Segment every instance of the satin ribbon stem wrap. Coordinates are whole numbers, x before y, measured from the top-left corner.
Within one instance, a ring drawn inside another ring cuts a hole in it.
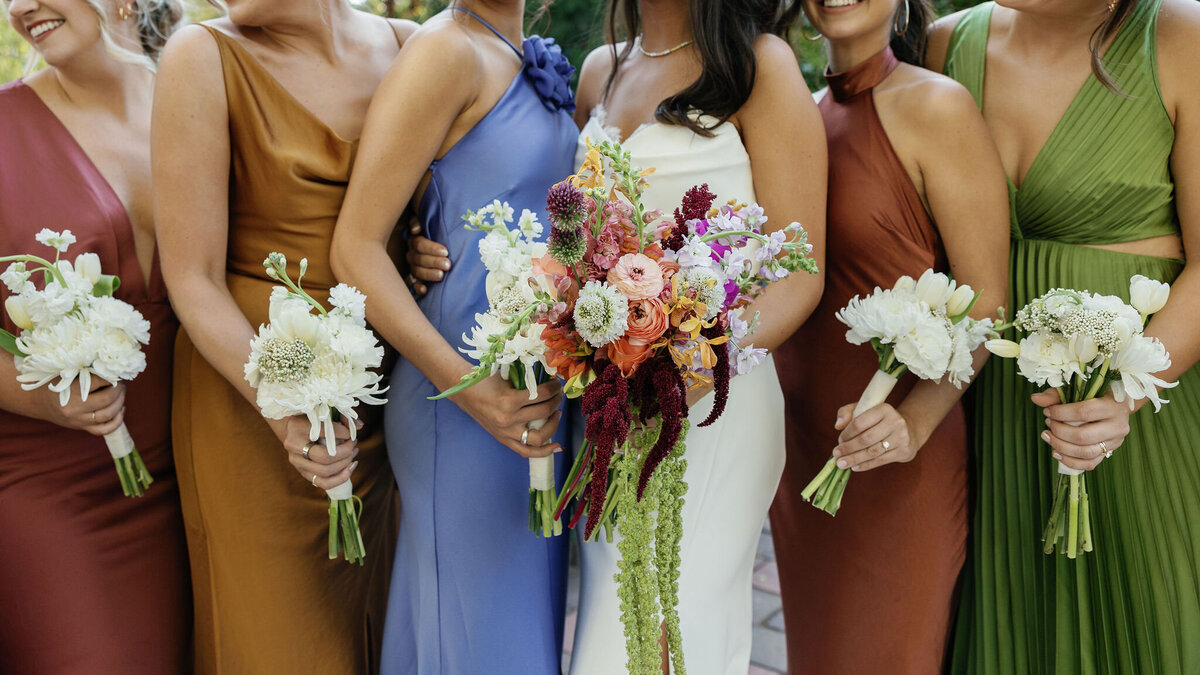
[[[818,474],[802,492],[802,497],[818,508],[832,515],[836,515],[840,505],[851,470],[839,468],[835,457],[831,457]],[[877,370],[855,406],[852,418],[856,418],[862,413],[885,402],[897,383],[898,378],[882,370]]]
[[[103,437],[115,464],[124,495],[128,497],[141,497],[153,480],[136,449],[135,444],[125,424],[123,423],[116,430],[107,434]]]
[[[530,480],[529,493],[528,526],[531,531],[540,536],[549,537],[561,534],[562,530],[561,518],[556,517],[558,498],[555,484],[554,467],[555,463],[554,456],[544,457],[532,457],[528,459]],[[531,400],[536,399],[537,384],[546,381],[548,376],[543,373],[537,375],[532,367],[526,368],[524,363],[515,363],[508,369],[507,379],[515,389],[529,391]],[[548,421],[547,417],[527,423],[527,429],[532,430],[540,430]],[[531,378],[534,384],[530,384]]]
[[[1060,553],[1064,553],[1071,559],[1076,558],[1079,554],[1093,550],[1091,519],[1085,471],[1069,467],[1059,461],[1056,466],[1059,476],[1048,522],[1042,536],[1045,553],[1050,554],[1057,548]],[[1081,426],[1081,422],[1067,422],[1072,426]]]

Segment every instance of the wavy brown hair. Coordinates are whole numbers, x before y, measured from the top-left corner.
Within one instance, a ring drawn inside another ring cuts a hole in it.
[[[753,88],[757,69],[754,48],[755,39],[762,34],[772,34],[786,38],[800,11],[800,4],[791,0],[690,0],[689,7],[691,33],[703,67],[700,76],[686,88],[660,102],[655,111],[655,118],[664,123],[687,127],[704,136],[712,136],[711,129],[729,119],[748,99]],[[630,56],[642,28],[638,0],[610,0],[606,10],[606,37],[613,55],[613,67],[606,82],[603,99],[607,99],[615,80],[619,65]],[[705,127],[690,115],[694,111],[714,117],[719,121],[711,127]],[[622,39],[625,45],[618,54],[617,45]]]
[[[1092,33],[1089,40],[1089,49],[1091,53],[1091,70],[1100,83],[1112,92],[1124,95],[1118,84],[1105,67],[1103,61],[1104,50],[1121,29],[1137,7],[1139,0],[1117,0],[1113,9],[1106,18]]]

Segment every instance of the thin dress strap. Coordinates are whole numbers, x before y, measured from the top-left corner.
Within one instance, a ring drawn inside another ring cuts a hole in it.
[[[524,58],[523,52],[519,49],[499,31],[478,15],[468,9],[458,6],[452,5],[447,9],[462,12],[476,20],[498,37],[514,51],[519,58]]]

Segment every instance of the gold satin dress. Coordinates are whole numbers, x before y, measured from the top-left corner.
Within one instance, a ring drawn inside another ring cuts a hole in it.
[[[376,672],[397,518],[394,480],[387,461],[379,408],[364,407],[354,488],[363,503],[361,526],[367,554],[365,567],[327,558],[328,500],[323,491],[307,484],[290,465],[281,444],[258,411],[205,360],[181,328],[175,347],[173,437],[195,596],[195,672],[236,674],[299,673],[354,674]],[[341,138],[305,108],[234,39],[208,26],[219,47],[229,109],[231,150],[227,287],[252,326],[268,322],[268,300],[274,283],[264,274],[263,261],[272,250],[286,254],[293,279],[301,257],[309,260],[303,286],[323,303],[335,281],[329,262],[331,240],[358,144]]]

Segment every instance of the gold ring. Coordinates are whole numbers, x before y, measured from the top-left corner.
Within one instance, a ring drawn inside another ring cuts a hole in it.
[[[317,484],[318,475],[314,473],[314,475],[311,482],[314,487],[319,487]]]
[[[523,432],[521,436],[521,441],[522,445],[528,445],[529,428],[526,428]]]
[[[315,444],[315,442],[311,441],[304,446],[301,453],[306,460],[309,459],[309,453],[311,449]]]
[[[1098,444],[1099,447],[1104,454],[1106,458],[1111,458],[1112,452],[1107,447],[1105,441],[1100,441]]]

